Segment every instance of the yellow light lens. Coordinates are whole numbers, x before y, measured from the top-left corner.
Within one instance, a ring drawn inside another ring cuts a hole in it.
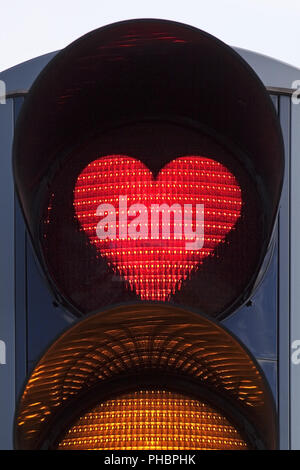
[[[59,444],[57,449],[70,450],[193,450],[224,450],[229,449],[244,450],[249,447],[233,424],[219,412],[209,405],[184,395],[167,391],[150,390],[152,391],[138,391],[122,395],[115,399],[109,400],[96,406],[78,419],[76,423],[69,429]]]

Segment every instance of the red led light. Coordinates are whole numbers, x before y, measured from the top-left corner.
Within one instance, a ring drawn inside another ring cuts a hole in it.
[[[74,205],[76,214],[82,228],[101,256],[105,258],[116,274],[122,276],[127,282],[128,287],[144,300],[164,301],[181,288],[182,282],[190,277],[192,271],[196,269],[206,257],[212,255],[217,245],[224,242],[226,236],[234,227],[241,213],[242,199],[241,190],[233,174],[220,163],[209,158],[198,156],[180,157],[167,164],[155,178],[147,167],[140,161],[130,157],[119,155],[109,155],[93,161],[82,171],[77,180],[74,191]],[[158,208],[165,209],[158,213]]]

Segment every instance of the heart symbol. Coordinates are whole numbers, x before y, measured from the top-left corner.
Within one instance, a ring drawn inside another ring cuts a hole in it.
[[[124,155],[108,155],[100,158],[88,164],[78,177],[74,190],[74,204],[76,215],[82,228],[101,256],[105,258],[116,274],[123,277],[127,282],[128,287],[144,300],[165,301],[181,287],[183,281],[190,278],[191,272],[197,268],[207,256],[212,255],[216,246],[224,241],[226,236],[234,227],[240,215],[242,203],[241,190],[234,176],[220,162],[201,156],[187,156],[178,158],[168,163],[155,178],[149,169],[140,161]]]

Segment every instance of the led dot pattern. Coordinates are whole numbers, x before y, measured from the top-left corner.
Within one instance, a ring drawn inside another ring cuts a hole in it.
[[[245,450],[249,447],[234,425],[230,423],[226,417],[209,405],[182,394],[164,390],[141,390],[128,393],[102,403],[80,417],[68,431],[58,445],[58,449],[65,450],[150,450],[154,449],[168,450]]]
[[[202,263],[204,258],[213,254],[215,247],[225,241],[225,237],[234,227],[241,214],[242,202],[241,190],[233,174],[220,163],[211,159],[200,156],[180,157],[167,164],[155,178],[149,169],[140,161],[130,157],[121,155],[109,155],[98,159],[88,164],[78,177],[74,191],[74,208],[82,229],[101,256],[105,258],[112,269],[126,280],[128,288],[133,291],[143,300],[164,301],[181,288],[182,282],[189,279],[193,270]],[[120,196],[127,196],[127,209],[134,204],[143,204],[146,209],[147,224],[137,224],[138,238],[133,238],[129,228],[139,212],[127,217],[127,210],[118,203]],[[204,205],[204,242],[201,248],[187,246],[193,239],[191,234],[196,232],[196,223],[199,217],[200,205]],[[97,224],[102,218],[96,215],[98,207],[103,204],[111,205],[103,215],[108,216],[109,220],[107,224],[108,237],[100,239],[97,233]],[[160,214],[155,218],[150,210],[154,204],[167,206],[165,215]],[[175,203],[177,212],[173,210]]]

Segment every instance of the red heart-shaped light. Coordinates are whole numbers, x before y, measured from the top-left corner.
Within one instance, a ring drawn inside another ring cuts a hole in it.
[[[74,205],[77,217],[84,231],[101,256],[105,258],[114,271],[126,280],[131,290],[145,300],[165,301],[181,287],[182,281],[187,279],[205,257],[212,254],[215,248],[233,228],[240,215],[242,203],[241,190],[234,176],[219,162],[200,156],[188,156],[175,159],[162,168],[155,180],[150,170],[141,161],[122,155],[109,155],[93,161],[82,171],[77,180],[74,191]],[[204,231],[202,243],[195,243],[188,232],[188,227],[196,231],[196,209],[202,208],[204,204]],[[158,214],[159,218],[151,217],[154,205],[167,204],[171,210],[166,210],[166,220]],[[173,212],[171,208],[173,204],[177,204],[177,212]],[[142,213],[144,218],[135,218]],[[182,214],[182,222],[177,218]],[[130,212],[126,211],[125,201]],[[144,210],[137,210],[140,206]]]

